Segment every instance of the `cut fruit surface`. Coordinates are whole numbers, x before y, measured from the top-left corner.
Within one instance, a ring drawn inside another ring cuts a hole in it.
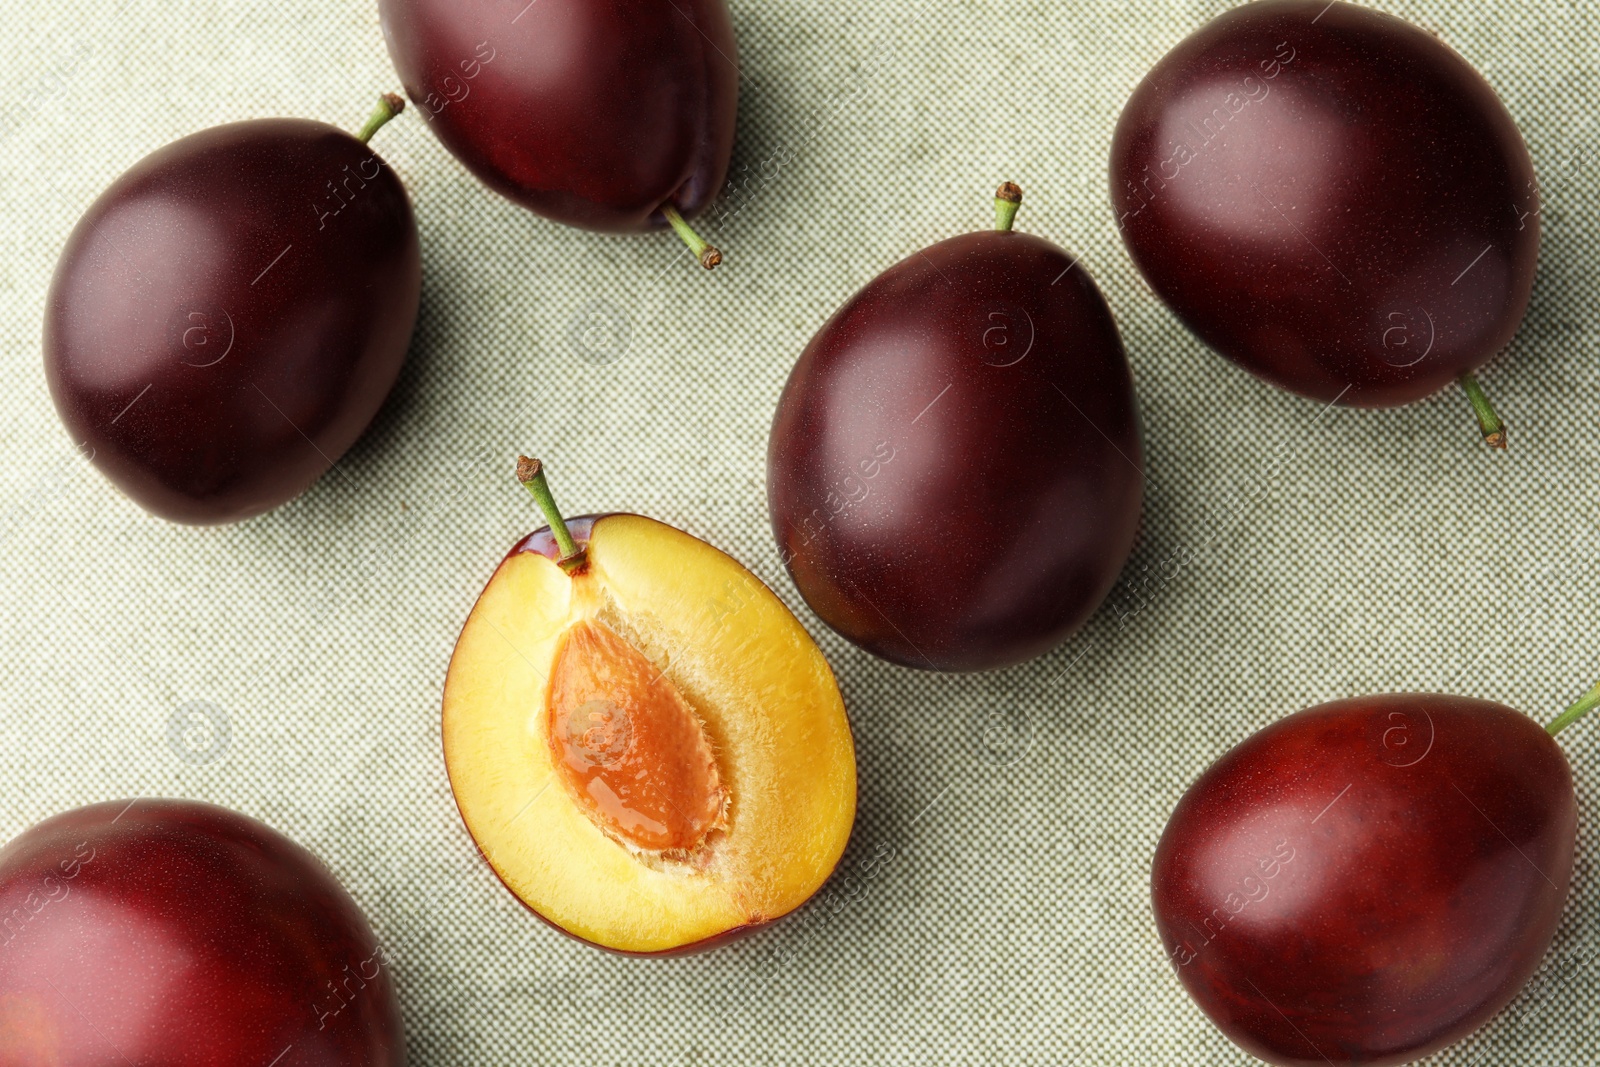
[[[501,879],[529,908],[571,935],[620,952],[653,953],[677,950],[771,921],[797,908],[822,885],[844,851],[855,816],[856,780],[853,739],[833,674],[812,639],[778,598],[734,559],[686,533],[639,515],[612,515],[571,525],[586,550],[585,564],[568,574],[531,538],[500,565],[463,628],[446,681],[443,712],[445,755],[453,790],[470,832]]]

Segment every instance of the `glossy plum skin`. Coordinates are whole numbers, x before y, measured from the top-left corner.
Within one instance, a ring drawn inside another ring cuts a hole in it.
[[[102,1067],[112,1064],[213,1067],[223,1064],[273,1064],[277,1067],[400,1067],[404,1061],[403,1030],[389,966],[357,906],[312,854],[253,819],[210,805],[183,801],[141,800],[93,805],[52,818],[19,835],[0,856],[0,1066]]]
[[[732,23],[723,0],[542,0],[528,5],[490,0],[379,0],[385,40],[407,92],[446,147],[491,189],[547,218],[589,230],[630,233],[665,226],[659,207],[669,202],[688,218],[711,202],[725,180],[732,149],[739,76]]]
[[[1395,17],[1348,3],[1319,0],[1262,0],[1227,12],[1182,42],[1159,62],[1133,93],[1117,125],[1110,163],[1111,204],[1129,251],[1156,292],[1207,345],[1268,382],[1317,401],[1376,407],[1398,406],[1424,398],[1489,360],[1511,341],[1529,305],[1540,241],[1539,200],[1531,158],[1513,119],[1487,82],[1455,52],[1426,32]]]
[[[1261,730],[1215,763],[1184,796],[1161,838],[1153,865],[1153,903],[1159,934],[1183,985],[1223,1033],[1252,1055],[1277,1065],[1396,1065],[1410,1062],[1464,1038],[1507,1004],[1535,972],[1557,930],[1574,864],[1577,803],[1567,757],[1534,721],[1502,705],[1460,697],[1408,694],[1349,699],[1308,709]]]
[[[1100,605],[1132,549],[1141,509],[1142,456],[1130,373],[1111,314],[1091,279],[1061,248],[1024,233],[981,232],[942,241],[888,269],[843,306],[808,344],[783,390],[768,445],[768,499],[776,541],[800,593],[828,626],[872,653],[907,667],[945,671],[989,670],[1026,661],[1058,645]]]
[[[507,553],[506,558],[526,552],[542,555],[554,562],[560,562],[562,555],[558,544],[549,526],[538,529],[521,540]],[[586,515],[578,517],[564,519],[568,531],[579,551],[585,550],[592,535],[594,524],[606,515]]]
[[[57,265],[45,312],[44,363],[52,397],[72,438],[116,485],[147,510],[174,521],[204,525],[261,515],[301,493],[334,464],[368,426],[400,373],[421,297],[420,247],[411,208],[402,183],[365,144],[336,128],[307,120],[271,119],[224,125],[176,141],[135,164],[93,203],[74,229]]]

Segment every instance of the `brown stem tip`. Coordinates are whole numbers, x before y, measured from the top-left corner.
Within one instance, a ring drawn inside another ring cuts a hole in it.
[[[1507,448],[1507,426],[1495,410],[1474,374],[1468,372],[1461,375],[1459,380],[1467,396],[1476,417],[1481,435],[1486,444],[1495,449],[1503,450]]]
[[[995,195],[996,199],[1019,205],[1022,201],[1022,191],[1020,186],[1008,181],[1002,183],[997,190]]]
[[[393,93],[383,93],[382,98],[394,115],[399,115],[404,111],[406,104],[405,99],[400,95]]]
[[[519,482],[526,483],[537,477],[543,468],[540,460],[519,455],[516,468],[516,477]]]
[[[702,267],[709,271],[722,263],[722,253],[703,239],[689,224],[675,206],[670,203],[663,203],[659,209],[666,220],[695,257]]]

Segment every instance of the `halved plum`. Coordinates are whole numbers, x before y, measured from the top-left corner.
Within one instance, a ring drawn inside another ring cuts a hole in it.
[[[563,523],[551,504],[552,526],[520,542],[498,567],[461,631],[444,689],[443,738],[450,781],[467,827],[502,882],[530,909],[566,933],[609,950],[647,955],[692,950],[770,922],[798,908],[824,883],[846,848],[856,812],[856,770],[852,734],[833,674],[815,643],[784,604],[740,563],[695,537],[642,515],[615,514]],[[543,488],[543,472],[524,464],[519,475]]]

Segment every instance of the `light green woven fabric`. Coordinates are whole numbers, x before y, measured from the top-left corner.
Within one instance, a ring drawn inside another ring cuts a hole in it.
[[[203,797],[263,818],[322,855],[365,909],[394,959],[415,1064],[796,1064],[1219,1065],[1245,1062],[1184,996],[1152,931],[1148,861],[1168,810],[1207,763],[1252,730],[1312,701],[1381,690],[1442,690],[1498,699],[1547,719],[1600,675],[1596,514],[1600,507],[1600,373],[1592,289],[1600,257],[1593,156],[1600,18],[1591,4],[1384,0],[1384,7],[1438,31],[1493,82],[1526,134],[1546,188],[1545,245],[1531,312],[1514,348],[1483,376],[1513,429],[1509,455],[1483,449],[1459,395],[1392,412],[1329,411],[1270,389],[1203,349],[1142,284],[1111,228],[1104,166],[1119,107],[1153,61],[1227,4],[1214,0],[733,1],[745,75],[734,169],[745,193],[704,226],[728,261],[707,277],[670,237],[595,236],[543,222],[482,189],[409,114],[374,140],[412,191],[423,234],[425,282],[420,323],[401,383],[368,435],[304,498],[258,521],[219,530],[180,529],[144,515],[75,455],[53,412],[39,364],[40,311],[56,256],[79,213],[123,168],[175,137],[242,116],[300,115],[357,127],[378,90],[396,88],[371,1],[243,3],[217,0],[4,0],[0,113],[0,585],[1,837],[82,802],[138,795]],[[541,455],[569,512],[633,509],[685,528],[742,558],[796,608],[835,664],[860,744],[860,818],[841,874],[802,917],[702,957],[661,962],[613,957],[563,938],[525,913],[480,861],[456,814],[441,762],[437,699],[457,629],[500,555],[539,521],[510,474],[517,449]],[[763,457],[772,408],[794,358],[830,311],[874,274],[931,241],[989,224],[992,188],[1004,178],[1028,192],[1017,226],[1081,253],[1118,317],[1138,385],[1149,471],[1144,530],[1116,609],[1044,660],[1004,673],[948,679],[886,666],[826,633],[782,573],[766,522]],[[1580,781],[1583,831],[1573,897],[1544,981],[1439,1065],[1597,1064],[1600,723],[1565,735]]]

